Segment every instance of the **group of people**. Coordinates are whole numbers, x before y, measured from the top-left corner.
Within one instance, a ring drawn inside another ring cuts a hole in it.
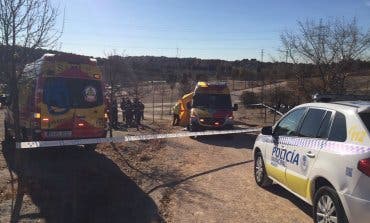
[[[120,107],[122,111],[123,123],[125,123],[126,127],[135,127],[138,129],[141,124],[141,121],[144,120],[144,109],[145,107],[143,103],[137,98],[136,97],[133,101],[129,98],[122,98],[122,100],[120,104]],[[110,122],[113,128],[118,128],[118,105],[117,100],[113,100],[109,105],[109,116]]]

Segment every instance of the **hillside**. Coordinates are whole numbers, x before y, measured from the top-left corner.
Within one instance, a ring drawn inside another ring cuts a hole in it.
[[[186,58],[178,58],[147,56],[130,56],[124,57],[114,56],[119,58],[120,67],[121,67],[118,81],[124,84],[130,82],[157,80],[167,80],[170,75],[174,76],[177,82],[183,74],[187,74],[191,80],[208,79],[215,79],[224,80],[228,79],[241,80],[261,80],[291,79],[296,77],[293,71],[298,69],[303,72],[308,77],[314,77],[316,72],[311,64],[301,64],[295,65],[283,62],[261,62],[255,59],[247,59],[231,61],[212,59]],[[39,49],[31,50],[26,48],[18,47],[17,52],[21,64],[29,63],[39,58],[46,53],[63,53],[58,51]],[[356,76],[367,75],[370,68],[370,61],[353,61],[353,70]],[[5,56],[6,48],[0,45],[0,82],[6,82],[4,66],[6,58]],[[98,64],[104,71],[107,66],[108,58],[97,58]],[[20,65],[19,69],[22,69]]]

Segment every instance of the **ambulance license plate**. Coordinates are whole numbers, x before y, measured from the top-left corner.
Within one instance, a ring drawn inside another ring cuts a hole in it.
[[[59,138],[70,137],[72,136],[72,132],[70,131],[48,131],[46,134],[47,137],[54,138]]]

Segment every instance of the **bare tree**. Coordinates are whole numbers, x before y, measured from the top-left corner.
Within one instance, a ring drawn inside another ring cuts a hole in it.
[[[173,99],[173,91],[176,86],[177,79],[177,75],[170,73],[172,74],[169,74],[166,81],[170,88],[170,105],[172,105]],[[171,114],[171,108],[173,107],[169,106],[169,114]]]
[[[181,97],[186,94],[190,93],[192,90],[193,84],[189,74],[186,74],[184,73],[181,78],[179,84],[179,96]]]
[[[22,66],[27,59],[27,52],[31,52],[33,49],[45,47],[52,47],[58,40],[62,32],[56,29],[56,22],[58,14],[58,9],[52,6],[49,0],[0,0],[0,44],[5,46],[6,50],[6,56],[5,61],[7,81],[10,87],[10,92],[12,99],[12,109],[14,113],[14,120],[16,141],[20,139],[19,116],[18,93],[18,88],[17,86],[19,73]]]
[[[281,40],[283,47],[282,51],[293,63],[297,65],[301,63],[306,64],[310,63],[314,65],[320,81],[318,85],[317,82],[315,88],[321,92],[325,92],[344,93],[345,89],[345,82],[347,77],[351,74],[353,61],[363,56],[366,51],[370,46],[370,31],[365,32],[360,29],[355,18],[350,21],[340,20],[340,19],[324,21],[322,19],[318,21],[310,20],[303,22],[298,22],[298,28],[297,32],[285,31],[281,36]],[[305,80],[306,76],[302,70],[302,66],[294,66],[295,71],[300,87],[306,91]]]
[[[110,87],[110,98],[112,101],[114,96],[120,89],[120,85],[125,74],[127,74],[127,70],[125,66],[125,62],[123,56],[117,54],[115,50],[111,52],[106,54],[107,59],[104,62],[104,68],[103,68],[105,80],[109,83]]]

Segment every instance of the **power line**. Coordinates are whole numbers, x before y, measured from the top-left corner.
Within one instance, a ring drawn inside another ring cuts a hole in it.
[[[115,27],[120,27],[120,29],[125,28],[135,28],[135,30],[142,31],[147,31],[154,30],[158,32],[172,32],[176,31],[176,33],[204,33],[204,31],[206,27],[198,27],[201,29],[194,29],[194,25],[182,26],[176,26],[156,24],[157,25],[144,25],[129,23],[120,23],[109,21],[105,21],[101,20],[102,24],[105,24],[109,22],[109,25]],[[207,33],[214,34],[245,34],[245,31],[242,31],[242,27],[238,27],[241,29],[239,31],[233,30],[227,31],[223,31],[207,30]],[[249,30],[248,33],[254,33],[252,34],[263,33],[280,33],[284,30],[282,29],[272,29],[268,30],[265,29],[261,30]],[[65,21],[66,24],[71,23],[76,24],[76,21],[71,19],[66,18]],[[84,25],[92,25],[90,20],[86,19],[88,20],[85,20],[86,24]],[[80,18],[78,19],[80,22],[84,19]],[[103,28],[105,27],[100,27]]]
[[[126,47],[121,45],[111,44],[91,43],[92,44],[86,43],[64,42],[62,42],[64,46],[65,45],[82,46],[91,46],[116,47],[120,47],[126,49],[137,49],[166,50],[176,50],[180,51],[181,50],[177,47],[156,47],[138,46],[134,46]],[[257,47],[202,47],[183,47],[180,49],[189,50],[206,50],[204,51],[213,50],[252,50],[261,49]],[[271,47],[266,47],[269,48],[273,48],[273,46],[269,46]]]
[[[160,36],[139,35],[135,35],[123,33],[112,33],[108,35],[111,37],[117,37],[127,39],[158,39],[162,40],[181,41],[189,41],[194,42],[192,41],[203,42],[223,42],[227,41],[231,42],[242,41],[269,41],[276,40],[276,38],[266,37],[224,37],[220,38],[219,36],[214,36],[217,38],[207,38],[187,37],[189,38],[183,37],[169,37],[168,35]],[[101,36],[103,39],[106,34],[107,33],[99,32],[89,32],[73,31],[73,35],[79,34],[82,36]],[[214,35],[209,35],[212,36]]]

